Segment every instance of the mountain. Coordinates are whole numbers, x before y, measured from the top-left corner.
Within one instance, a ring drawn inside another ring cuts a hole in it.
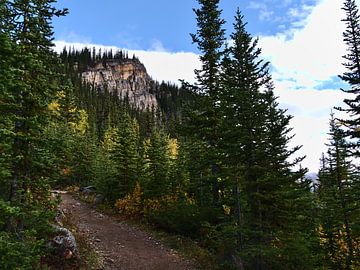
[[[82,80],[94,88],[106,89],[111,93],[116,93],[120,100],[127,100],[131,107],[141,110],[151,109],[159,107],[155,94],[150,93],[153,85],[153,81],[148,74],[145,67],[137,58],[129,59],[124,59],[118,58],[116,59],[104,59],[94,63],[94,67],[88,67],[81,75]]]

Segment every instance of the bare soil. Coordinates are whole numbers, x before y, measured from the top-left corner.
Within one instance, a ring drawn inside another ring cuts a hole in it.
[[[193,270],[195,269],[190,261],[183,258],[175,251],[166,247],[154,238],[151,234],[123,221],[116,220],[116,218],[101,213],[91,206],[76,199],[71,194],[61,194],[62,199],[61,208],[65,215],[70,214],[73,222],[80,233],[86,236],[103,261],[103,269],[110,270],[114,269],[133,270]]]

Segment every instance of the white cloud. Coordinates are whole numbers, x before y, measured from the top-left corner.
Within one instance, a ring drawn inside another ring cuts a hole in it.
[[[271,19],[273,19],[272,16],[274,13],[273,11],[268,8],[267,4],[254,1],[250,1],[248,7],[250,9],[258,10],[259,14],[259,20],[262,21],[267,21]]]
[[[65,40],[68,42],[88,43],[91,43],[91,38],[86,36],[83,36],[74,32],[75,31],[71,31],[64,34],[64,33],[60,35],[60,39]]]
[[[318,91],[320,90],[309,89],[295,90],[286,87],[280,83],[276,81],[276,94],[279,98],[280,106],[285,109],[288,109],[289,114],[293,115],[294,117],[291,121],[291,125],[294,129],[295,136],[292,142],[292,146],[299,145],[303,145],[302,149],[299,152],[300,155],[305,155],[307,156],[302,165],[308,168],[310,172],[317,172],[320,162],[321,153],[325,153],[327,148],[325,144],[328,139],[329,121],[331,110],[340,118],[340,113],[332,109],[335,107],[344,106],[342,101],[346,95],[342,91],[330,89]]]
[[[161,41],[157,39],[154,39],[152,42],[151,46],[149,50],[150,51],[162,52],[166,52],[167,51]]]
[[[345,27],[341,20],[344,16],[342,5],[342,0],[320,0],[311,10],[308,16],[289,29],[274,36],[264,36],[260,37],[259,45],[265,58],[271,61],[273,76],[276,87],[276,93],[279,97],[281,107],[289,109],[289,113],[294,115],[292,122],[296,136],[293,140],[293,145],[304,145],[300,153],[307,156],[303,164],[312,172],[318,171],[320,154],[326,151],[325,144],[328,138],[328,124],[331,110],[335,106],[343,106],[344,93],[337,89],[315,90],[325,82],[330,80],[336,76],[343,73],[342,58],[346,51],[345,45],[342,41],[342,33]],[[298,17],[304,16],[299,10],[288,10]],[[302,9],[305,13],[309,11],[310,6],[303,6]]]
[[[343,69],[341,64],[343,55],[345,54],[345,47],[342,41],[342,34],[344,27],[341,20],[344,16],[341,7],[341,0],[324,0],[315,6],[309,16],[303,21],[304,27],[300,29],[290,29],[275,36],[266,36],[260,37],[260,47],[262,48],[264,56],[270,60],[275,70],[274,77],[291,80],[296,82],[297,87],[312,88],[318,86],[322,82],[328,80],[333,76],[342,73]]]

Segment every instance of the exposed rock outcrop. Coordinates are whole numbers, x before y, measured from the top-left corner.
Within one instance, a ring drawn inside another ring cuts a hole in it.
[[[121,100],[128,99],[129,104],[138,109],[143,110],[154,108],[158,106],[157,100],[154,94],[150,93],[151,86],[153,82],[142,63],[137,59],[109,59],[107,60],[103,60],[95,64],[95,66],[82,73],[82,79],[89,84],[96,88],[105,89],[112,93],[116,93]]]

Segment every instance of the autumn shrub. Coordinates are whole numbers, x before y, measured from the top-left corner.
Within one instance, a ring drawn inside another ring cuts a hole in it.
[[[143,216],[143,210],[142,195],[143,195],[140,184],[138,182],[135,187],[133,192],[127,195],[123,198],[122,199],[118,199],[115,203],[115,208],[117,209],[124,215],[131,218],[139,218]]]

